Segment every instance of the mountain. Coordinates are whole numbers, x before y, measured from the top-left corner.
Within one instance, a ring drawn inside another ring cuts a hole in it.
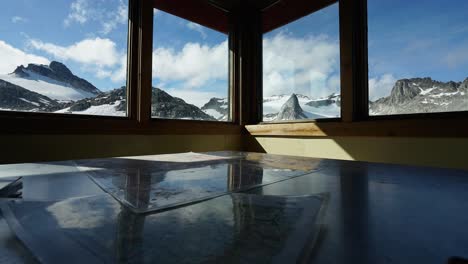
[[[126,98],[127,98],[126,87],[122,87],[110,91],[101,93],[95,97],[82,99],[75,102],[68,102],[62,104],[62,109],[58,111],[54,113],[80,114],[92,115],[111,116],[126,116],[127,107]]]
[[[60,104],[53,100],[47,97],[32,91],[23,88],[14,84],[7,82],[3,80],[0,80],[0,109],[4,109],[6,110],[13,109],[21,111],[44,111],[44,109],[56,109],[56,110],[60,108]]]
[[[114,116],[126,116],[126,88],[122,87],[106,92],[102,92],[88,81],[75,75],[62,63],[54,61],[47,65],[28,64],[27,68],[19,65],[12,74],[0,75],[0,110],[78,114]],[[216,121],[216,118],[204,112],[194,105],[190,104],[179,98],[172,96],[158,88],[153,87],[152,96],[152,114],[156,117],[175,119],[192,119]],[[219,99],[219,105],[207,103],[205,111],[217,110],[222,114],[227,111],[227,105]],[[223,113],[223,107],[226,108]]]
[[[186,103],[184,100],[170,95],[164,91],[158,88],[153,88],[152,93],[152,117],[158,117],[172,119],[192,119],[201,120],[216,121],[216,118],[207,114],[194,105]]]
[[[202,111],[211,116],[215,118],[219,121],[227,121],[229,116],[229,106],[227,98],[219,99],[221,98],[211,98],[208,103],[205,104],[201,109]]]
[[[93,98],[87,98],[72,103],[68,103],[64,109],[56,112],[57,113],[83,114],[96,115],[119,116],[126,116],[126,87],[122,87],[117,89],[99,94],[99,95]],[[216,119],[211,116],[206,114],[197,107],[187,103],[182,99],[172,96],[160,89],[153,87],[152,94],[152,116],[156,117],[172,119],[190,119],[215,121]]]
[[[4,110],[77,114],[113,116],[126,116],[127,102],[125,86],[110,91],[102,92],[89,82],[75,75],[62,63],[54,61],[47,65],[28,64],[27,68],[19,65],[12,74],[0,75],[0,110]],[[333,94],[324,98],[312,99],[304,95],[294,94],[273,96],[264,98],[264,121],[300,119],[306,118],[310,119],[340,116],[340,96]],[[212,98],[200,108],[186,102],[180,98],[174,97],[160,89],[153,87],[152,94],[152,116],[171,119],[190,119],[216,121],[227,121],[229,116],[229,101],[225,98]]]
[[[436,81],[429,78],[414,78],[410,79],[402,79],[397,81],[393,87],[389,96],[381,98],[375,101],[369,103],[370,115],[386,115],[399,114],[422,113],[437,112],[460,111],[466,111],[468,108],[466,104],[468,101],[468,78],[461,82],[452,82],[454,81],[444,82]]]
[[[340,113],[340,95],[336,94],[332,94],[326,97],[313,99],[307,96],[298,94],[293,94],[297,99],[298,104],[308,119],[331,118],[339,117]],[[284,105],[291,99],[292,95],[286,95],[276,95],[268,97],[264,97],[263,102],[263,113],[264,111],[263,121],[293,120],[291,119],[284,119],[284,116],[280,117],[279,114]],[[295,116],[303,116],[299,113],[296,113]]]
[[[296,94],[292,94],[288,100],[286,102],[281,108],[276,118],[276,120],[290,120],[303,119],[307,119],[307,116],[299,104],[299,101]]]
[[[23,65],[17,67],[14,72],[6,75],[0,75],[0,79],[37,93],[55,100],[62,101],[74,101],[86,98],[94,97],[101,93],[101,91],[87,81],[74,75],[65,65],[59,62],[54,61],[47,65],[30,64],[26,67],[22,66]]]

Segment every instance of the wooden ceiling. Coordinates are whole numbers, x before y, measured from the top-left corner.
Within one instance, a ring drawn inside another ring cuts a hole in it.
[[[224,33],[228,33],[229,29],[229,16],[235,10],[255,10],[260,12],[262,17],[262,25],[263,33],[273,30],[323,8],[338,1],[336,0],[154,0],[154,8],[180,17]]]

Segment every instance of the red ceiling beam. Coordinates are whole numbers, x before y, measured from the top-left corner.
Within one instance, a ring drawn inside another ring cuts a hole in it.
[[[337,0],[282,0],[263,11],[262,16],[262,29],[264,33],[266,33],[289,23],[290,23],[311,13],[317,11],[337,2]]]
[[[202,0],[154,0],[154,8],[171,14],[196,23],[220,32],[228,33],[228,22],[229,20],[228,13],[210,4],[206,1]]]

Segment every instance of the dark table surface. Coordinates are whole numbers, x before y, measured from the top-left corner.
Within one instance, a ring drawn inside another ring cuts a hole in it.
[[[23,176],[23,198],[15,201],[3,199],[0,217],[0,263],[35,263],[48,260],[57,253],[56,264],[68,256],[68,263],[83,263],[74,255],[85,251],[100,262],[143,263],[257,263],[262,262],[293,263],[297,261],[311,263],[443,263],[453,256],[468,258],[468,171],[308,158],[238,152],[214,152],[205,154],[228,159],[196,160],[189,162],[174,162],[174,156],[152,156],[14,165],[0,165],[0,179]],[[17,238],[19,230],[33,230],[25,237]],[[69,242],[82,245],[70,252]],[[13,219],[19,221],[21,228],[15,228]],[[13,216],[7,223],[5,215]]]

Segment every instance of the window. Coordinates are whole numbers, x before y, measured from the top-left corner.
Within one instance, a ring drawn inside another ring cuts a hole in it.
[[[159,10],[155,8],[154,16],[153,57],[152,118],[218,121],[230,121],[229,86],[228,78],[229,69],[228,35]]]
[[[26,0],[22,1],[5,1],[0,10],[0,58],[0,111],[15,111],[120,116],[126,116],[126,82],[128,15],[128,4],[123,0],[104,0],[100,1],[88,0],[53,0],[47,1]]]
[[[263,121],[276,121],[306,119],[336,118],[341,116],[340,95],[339,8],[336,3],[268,33],[263,36]]]
[[[368,0],[369,74],[369,115],[387,115],[463,111],[468,110],[468,38],[468,18],[465,13],[468,8],[468,1],[446,0],[448,1],[436,0],[424,1],[423,5],[418,1]]]

